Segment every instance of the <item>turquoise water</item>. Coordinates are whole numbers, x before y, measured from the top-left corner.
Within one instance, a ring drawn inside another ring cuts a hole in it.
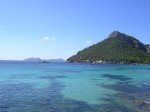
[[[149,112],[150,110],[150,65],[112,65],[114,64],[106,65],[99,65],[81,64],[59,63],[44,63],[18,62],[0,62],[0,112]]]

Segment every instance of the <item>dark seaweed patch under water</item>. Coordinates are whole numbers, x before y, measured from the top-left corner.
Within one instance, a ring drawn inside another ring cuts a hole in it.
[[[63,88],[63,87],[60,83],[55,80],[56,77],[52,78],[51,76],[49,79],[51,82],[51,86],[47,87],[49,88],[41,89],[33,89],[32,85],[26,84],[27,83],[13,84],[5,84],[0,86],[0,112],[41,112],[81,112],[89,111],[90,112],[95,111],[95,109],[84,102],[80,102],[64,98],[61,94],[60,92]]]
[[[143,93],[141,92],[147,93],[145,92],[150,92],[150,86],[145,84],[143,84],[139,87],[140,86],[136,86],[132,84],[128,83],[116,83],[118,84],[105,85],[101,85],[102,87],[115,90],[116,91],[124,92],[131,93],[137,93],[138,92]]]
[[[103,104],[99,105],[92,105],[88,104],[85,102],[73,100],[66,98],[62,96],[61,92],[64,88],[64,86],[60,84],[62,83],[56,81],[57,78],[63,78],[63,76],[52,76],[48,77],[44,77],[42,78],[47,78],[51,83],[51,84],[48,88],[36,89],[32,87],[32,85],[26,83],[12,84],[2,84],[0,87],[0,112],[137,112],[123,105],[116,102],[117,101],[108,100],[108,103]]]
[[[146,110],[143,112],[149,112],[150,110],[150,84],[142,84],[139,86],[137,86],[129,82],[130,83],[126,82],[119,82],[115,84],[106,85],[104,84],[100,85],[100,86],[105,88],[114,90],[119,92],[121,93],[116,94],[115,97],[118,98],[119,98],[125,101],[129,102],[133,104],[139,108],[139,110],[143,110],[141,109]],[[109,99],[105,99],[103,100],[107,100]]]
[[[65,78],[67,76],[61,75],[62,76],[58,75],[59,76],[44,76],[39,78],[51,79],[49,80],[60,78]]]
[[[102,77],[106,77],[111,79],[123,81],[131,80],[131,78],[124,76],[118,75],[106,74],[102,74]]]

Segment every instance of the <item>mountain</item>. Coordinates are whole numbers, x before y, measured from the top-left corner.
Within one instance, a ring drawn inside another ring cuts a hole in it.
[[[38,58],[31,57],[31,58],[24,59],[24,61],[27,61],[38,62],[42,61],[42,59]]]
[[[48,59],[34,58],[33,57],[31,58],[24,59],[24,61],[37,62],[49,63],[50,62],[60,62],[58,63],[62,62],[65,62],[65,60],[61,59]]]
[[[50,59],[45,61],[52,62],[65,62],[65,60],[63,59]]]
[[[93,45],[80,51],[75,55],[67,59],[68,62],[79,62],[104,63],[150,63],[150,45],[146,45],[141,42],[137,39],[131,36],[125,34],[118,31],[114,31],[104,40],[103,41]]]

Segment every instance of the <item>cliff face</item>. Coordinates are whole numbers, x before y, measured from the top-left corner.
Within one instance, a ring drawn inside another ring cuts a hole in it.
[[[150,46],[146,45],[145,45],[137,39],[133,37],[117,31],[113,31],[106,39],[101,42],[98,43],[94,45],[84,49],[80,51],[75,55],[71,57],[66,61],[71,62],[97,62],[122,63],[150,63],[150,54],[146,52],[150,52]]]
[[[147,53],[150,53],[150,45],[146,45],[145,44]]]

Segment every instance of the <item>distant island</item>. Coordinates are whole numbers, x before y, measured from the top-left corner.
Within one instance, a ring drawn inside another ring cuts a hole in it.
[[[24,59],[23,61],[35,62],[46,63],[57,62],[61,63],[59,62],[65,62],[65,60],[63,59],[44,59],[31,57],[31,58]]]
[[[133,63],[150,64],[150,45],[148,44],[144,44],[137,39],[132,36],[127,35],[118,31],[114,31],[104,40],[103,41],[93,45],[80,51],[75,55],[67,59],[67,62],[74,62],[99,63],[104,63],[102,64],[109,63],[115,63],[122,64]]]

